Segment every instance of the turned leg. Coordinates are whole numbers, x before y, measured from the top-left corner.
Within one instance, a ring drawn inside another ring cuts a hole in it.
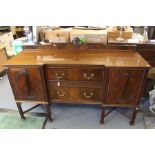
[[[43,106],[45,107],[44,108],[47,116],[50,121],[53,121],[51,114],[50,106],[51,105],[47,104]]]
[[[16,103],[17,106],[21,119],[25,119],[23,110],[22,109],[21,104],[23,103],[17,102]]]
[[[101,111],[100,124],[104,124],[105,112],[105,108],[103,107],[101,107]]]
[[[134,125],[136,116],[137,114],[138,108],[135,108],[133,111],[130,122],[130,125]]]

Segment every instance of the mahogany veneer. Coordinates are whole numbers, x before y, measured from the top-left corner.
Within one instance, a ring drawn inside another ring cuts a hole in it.
[[[101,116],[100,123],[104,123],[105,113],[105,108],[110,107],[126,107],[133,108],[133,113],[130,122],[133,126],[136,116],[140,99],[142,95],[147,73],[151,66],[134,50],[91,50],[60,50],[59,52],[56,50],[41,50],[27,50],[22,52],[18,55],[6,62],[5,66],[7,67],[8,74],[9,78],[17,104],[21,117],[25,119],[21,106],[21,101],[28,101],[45,105],[45,109],[49,119],[52,119],[50,110],[49,103],[57,103],[88,104],[96,104],[101,106]]]

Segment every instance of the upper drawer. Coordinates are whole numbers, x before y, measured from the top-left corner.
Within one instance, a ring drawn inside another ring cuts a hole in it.
[[[102,81],[103,77],[103,69],[99,68],[57,68],[47,67],[46,72],[48,81],[49,80],[63,80],[80,81]]]

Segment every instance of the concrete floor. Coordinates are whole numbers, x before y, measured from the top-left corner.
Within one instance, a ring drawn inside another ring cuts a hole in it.
[[[53,104],[51,107],[52,113],[54,120],[51,124],[51,122],[47,122],[46,127],[48,129],[58,129],[56,128],[63,129],[141,129],[145,128],[143,119],[143,115],[140,113],[138,113],[134,126],[130,126],[128,122],[130,121],[125,117],[116,111],[114,111],[109,115],[106,117],[104,126],[99,124],[100,114],[100,110],[98,106],[93,105],[67,105]],[[7,75],[6,77],[5,75],[1,81],[0,79],[0,108],[10,109],[14,110],[18,110],[17,109],[13,95]],[[33,112],[37,112],[41,113],[44,112],[42,108],[38,106],[38,108],[33,110]],[[27,104],[23,104],[23,108],[25,109],[31,107],[31,104],[25,103]]]

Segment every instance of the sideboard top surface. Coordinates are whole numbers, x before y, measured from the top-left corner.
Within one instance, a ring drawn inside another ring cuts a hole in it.
[[[57,65],[104,65],[108,67],[150,67],[150,66],[136,51],[132,50],[88,50],[61,50],[62,51],[54,50],[25,50],[27,51],[22,51],[21,53],[9,60],[4,64],[5,66],[18,65],[42,65],[46,64]]]

